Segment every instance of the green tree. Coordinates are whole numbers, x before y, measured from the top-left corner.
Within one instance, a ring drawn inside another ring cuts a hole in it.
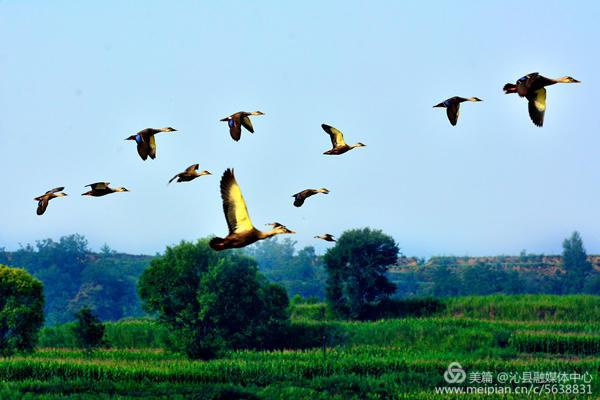
[[[579,233],[576,230],[571,236],[563,241],[563,246],[562,261],[565,272],[563,280],[563,287],[565,292],[570,293],[577,293],[582,291],[587,277],[593,270],[591,263],[587,260],[587,256],[582,239]]]
[[[10,355],[17,351],[30,351],[35,347],[38,332],[43,323],[43,307],[44,303],[42,283],[33,277],[24,270],[0,265],[0,353],[4,356]]]
[[[185,351],[189,357],[207,359],[217,356],[225,348],[239,348],[248,347],[267,348],[282,335],[281,330],[286,328],[289,320],[287,294],[280,286],[268,283],[258,272],[255,261],[238,251],[216,252],[209,248],[207,238],[194,243],[183,242],[174,247],[168,247],[164,254],[152,260],[150,267],[142,274],[137,288],[147,310],[158,315],[160,321],[169,326],[174,335],[167,345],[175,350]]]
[[[346,231],[339,238],[335,246],[329,249],[324,257],[325,265],[328,275],[326,290],[327,300],[333,310],[337,315],[354,319],[365,319],[369,317],[369,309],[390,296],[395,290],[395,285],[388,280],[386,273],[389,266],[395,264],[397,260],[399,249],[393,238],[379,231],[366,228]]]
[[[76,322],[72,329],[75,337],[76,343],[88,353],[90,353],[97,348],[107,343],[103,340],[105,327],[95,314],[94,315],[91,309],[87,307],[82,307],[75,315]]]

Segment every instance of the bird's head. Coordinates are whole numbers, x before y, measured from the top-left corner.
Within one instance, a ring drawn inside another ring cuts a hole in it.
[[[366,145],[360,142],[356,143],[353,147],[366,147]]]
[[[439,107],[445,108],[447,106],[443,103],[445,102],[442,102],[438,104],[433,106],[434,108]]]
[[[255,111],[249,114],[253,115],[265,115],[263,112],[259,111]]]
[[[328,194],[330,191],[328,189],[324,188],[321,188],[317,190],[321,193]]]
[[[129,192],[129,190],[124,187],[119,187],[114,189],[116,190],[114,191],[119,192]]]
[[[128,137],[124,140],[136,140],[136,136],[138,135],[132,135]]]
[[[206,170],[204,170],[200,172],[199,175],[199,176],[208,175],[212,175],[212,173]]]
[[[67,194],[62,192],[58,192],[60,193],[56,193],[55,196],[56,197],[63,197],[67,196]]]
[[[479,102],[483,101],[483,100],[477,97],[472,97],[468,99],[470,100],[468,101]]]
[[[177,130],[171,127],[163,127],[165,128],[161,128],[160,131],[165,132],[172,132],[177,131]]]
[[[565,77],[560,78],[556,81],[563,83],[579,83],[581,82],[569,76],[565,76]]]

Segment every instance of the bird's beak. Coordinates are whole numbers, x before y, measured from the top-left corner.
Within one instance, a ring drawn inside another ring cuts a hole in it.
[[[433,106],[433,108],[439,107],[443,107],[443,103],[439,103],[439,104]]]
[[[295,234],[296,232],[296,231],[288,229],[287,233],[291,234]]]

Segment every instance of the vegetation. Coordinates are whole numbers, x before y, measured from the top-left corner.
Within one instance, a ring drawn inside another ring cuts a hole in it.
[[[275,284],[268,283],[257,271],[256,262],[238,252],[215,252],[208,245],[208,238],[195,243],[183,242],[174,247],[168,247],[164,255],[154,258],[149,267],[140,278],[139,291],[145,307],[150,313],[156,313],[160,321],[170,327],[173,337],[168,344],[171,349],[183,351],[191,358],[213,358],[226,348],[243,348],[247,347],[268,348],[282,336],[289,318],[287,310],[289,303],[285,289]]]
[[[44,301],[41,282],[34,278],[22,269],[10,268],[0,264],[0,354],[4,356],[11,355],[18,351],[31,351],[36,344],[38,331],[43,322],[43,305]]]
[[[220,359],[204,362],[192,361],[181,355],[157,349],[159,342],[147,341],[148,348],[128,349],[131,338],[143,332],[167,330],[152,320],[125,321],[106,324],[106,334],[117,349],[102,349],[89,358],[83,350],[60,348],[43,348],[31,355],[0,360],[0,395],[11,399],[32,393],[43,398],[79,398],[83,392],[90,398],[108,398],[119,395],[123,398],[236,399],[445,399],[449,396],[435,393],[435,387],[444,387],[443,373],[450,362],[458,360],[467,371],[519,372],[542,371],[593,374],[592,395],[576,398],[594,398],[600,393],[598,348],[600,323],[600,298],[593,296],[491,296],[443,300],[444,308],[432,316],[424,318],[391,319],[367,322],[332,320],[310,320],[303,312],[324,304],[299,304],[293,306],[292,314],[300,317],[291,325],[305,336],[296,335],[286,351],[260,351],[248,350],[226,351]],[[518,311],[514,318],[501,320],[487,311],[499,301],[508,316],[509,310]],[[526,308],[528,302],[561,311],[539,322],[536,307]],[[476,304],[471,313],[482,316],[477,319],[454,315],[469,302]],[[325,356],[319,345],[322,331],[328,336]],[[311,335],[314,349],[293,349],[293,344],[306,345]],[[465,398],[521,398],[500,395],[480,397],[470,395]],[[50,327],[41,333],[40,343],[46,342]],[[71,334],[68,325],[54,328]]]
[[[259,242],[243,251],[256,260],[260,272],[271,281],[278,283],[285,287],[289,296],[299,295],[305,298],[315,297],[323,300],[326,276],[321,257],[316,254],[314,247],[310,246],[305,247],[296,252],[296,242],[289,238],[281,240],[276,237],[269,240]]]
[[[139,300],[136,294],[136,284],[139,276],[149,263],[150,257],[126,255],[115,252],[105,245],[100,253],[94,253],[89,250],[86,239],[79,235],[71,235],[60,238],[58,242],[48,239],[37,241],[35,246],[27,245],[14,252],[5,251],[0,247],[0,263],[24,268],[43,283],[46,300],[44,310],[46,323],[51,325],[72,320],[73,314],[83,307],[88,306],[103,320],[117,320],[127,316],[141,316],[142,312]]]
[[[92,312],[90,308],[84,306],[75,316],[76,318],[76,322],[72,328],[75,338],[75,340],[79,347],[89,353],[107,343],[103,340],[105,328],[98,318]]]
[[[372,317],[370,310],[395,292],[395,286],[387,279],[386,274],[388,267],[396,263],[398,257],[399,249],[392,237],[384,234],[380,231],[363,228],[344,232],[337,241],[336,245],[328,250],[324,257],[325,264],[328,275],[326,291],[328,304],[337,315],[354,319],[366,319]]]

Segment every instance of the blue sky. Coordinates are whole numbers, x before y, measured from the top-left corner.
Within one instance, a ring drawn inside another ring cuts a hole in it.
[[[386,1],[223,2],[149,1],[56,2],[0,0],[0,165],[3,187],[0,211],[0,245],[12,249],[21,243],[78,232],[85,235],[94,249],[105,243],[125,252],[153,254],[176,242],[227,232],[217,185],[224,168],[234,167],[255,226],[277,220],[298,231],[294,239],[323,251],[328,245],[311,238],[326,231],[335,235],[352,227],[373,226],[393,235],[406,255],[426,256],[442,254],[471,255],[515,254],[522,250],[539,253],[558,253],[563,238],[579,229],[589,252],[600,253],[600,120],[597,103],[600,56],[597,50],[599,5],[592,2],[535,2],[505,1],[406,2]],[[537,129],[528,118],[526,100],[502,94],[501,87],[534,70],[551,77],[570,75],[582,81],[580,85],[556,85],[549,88],[545,126]],[[141,162],[132,143],[122,140],[144,127],[174,126],[180,132],[157,135],[158,159]],[[267,115],[254,118],[255,135],[244,133],[239,143],[230,140],[226,124],[218,120],[238,110],[261,110]],[[363,141],[367,146],[338,157],[321,155],[331,144],[319,124],[326,122],[341,129],[349,142]],[[463,104],[458,126],[450,127],[444,111],[431,106],[453,95],[481,97],[485,102]],[[174,174],[197,162],[215,174],[187,184],[165,185]],[[99,198],[81,197],[85,184],[106,180],[132,191]],[[32,198],[56,186],[65,185],[68,198],[53,200],[44,217],[37,217]],[[291,195],[304,188],[326,186],[332,193],[309,199],[301,209],[293,208]]]

